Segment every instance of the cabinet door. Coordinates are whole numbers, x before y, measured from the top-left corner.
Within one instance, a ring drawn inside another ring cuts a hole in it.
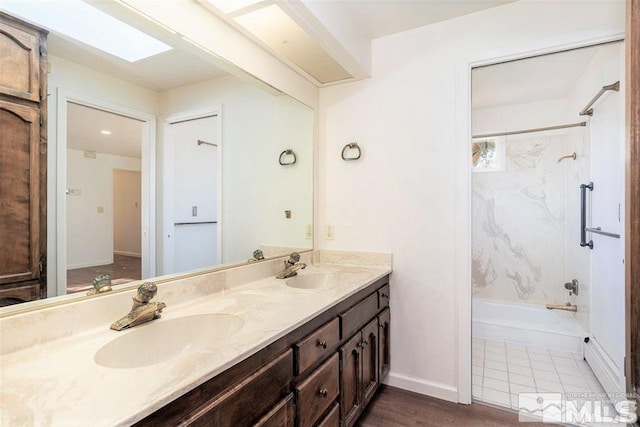
[[[340,380],[340,408],[344,426],[351,426],[355,421],[360,409],[361,383],[362,372],[361,369],[361,333],[356,333],[340,350],[341,375]]]
[[[380,372],[379,379],[382,380],[388,373],[390,369],[390,310],[386,308],[379,316],[379,356]]]
[[[40,83],[39,38],[36,31],[25,28],[15,28],[21,25],[10,21],[2,21],[0,25],[0,58],[2,58],[2,65],[0,69],[0,92],[17,97],[37,102],[40,100],[39,87]]]
[[[378,320],[376,316],[362,331],[362,348],[361,352],[362,364],[362,407],[366,406],[376,390],[379,382],[378,340]]]
[[[0,242],[0,284],[16,283],[39,278],[39,245],[39,139],[40,135],[39,112],[36,108],[0,101],[0,174]]]

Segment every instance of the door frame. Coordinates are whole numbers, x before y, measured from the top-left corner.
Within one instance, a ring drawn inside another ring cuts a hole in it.
[[[457,367],[457,399],[459,403],[470,404],[472,400],[471,344],[472,340],[472,315],[471,311],[472,295],[472,254],[471,223],[472,173],[470,165],[471,153],[471,73],[473,68],[590,46],[623,40],[626,34],[605,29],[594,29],[586,32],[559,35],[552,38],[535,39],[516,45],[472,53],[458,62],[455,93],[456,105],[456,124],[454,150],[456,162],[455,168],[456,186],[454,217],[455,225],[454,241],[455,249],[456,319]]]
[[[142,175],[141,221],[142,227],[142,278],[156,277],[156,118],[153,114],[62,88],[57,88],[57,94],[56,141],[57,139],[56,160],[57,183],[56,194],[56,250],[57,254],[56,271],[56,295],[65,295],[67,291],[67,243],[66,233],[67,229],[66,206],[67,168],[67,123],[68,111],[67,106],[69,102],[135,119],[143,122],[142,159],[141,163]]]
[[[625,229],[625,252],[626,308],[626,328],[627,340],[625,369],[627,373],[627,393],[636,392],[640,387],[640,201],[640,84],[637,79],[640,74],[640,0],[627,0],[626,19],[627,36],[626,51],[626,128],[626,193],[625,216],[626,220]],[[640,403],[640,396],[636,396],[636,401]]]
[[[166,268],[168,257],[173,256],[173,241],[170,236],[174,233],[174,205],[173,186],[174,178],[173,169],[166,168],[173,160],[174,144],[166,138],[168,127],[172,124],[214,116],[219,117],[219,124],[216,137],[218,150],[217,163],[217,265],[221,264],[223,257],[223,179],[223,113],[221,103],[202,110],[194,110],[172,114],[163,118],[162,176],[163,211],[161,240],[162,244],[161,255],[162,263],[158,274],[167,275]]]

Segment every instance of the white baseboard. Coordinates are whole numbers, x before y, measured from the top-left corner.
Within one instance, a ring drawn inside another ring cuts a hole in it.
[[[141,253],[137,253],[124,251],[120,251],[114,250],[114,254],[119,255],[128,256],[132,257],[141,258]]]
[[[92,261],[81,263],[74,264],[70,265],[67,266],[67,270],[71,270],[90,267],[101,266],[111,264],[113,263],[113,259],[106,259],[108,260],[96,261]]]
[[[384,383],[390,386],[396,387],[417,393],[445,400],[458,403],[458,392],[456,388],[451,386],[439,383],[427,381],[403,375],[390,372]]]
[[[591,337],[588,343],[584,344],[584,356],[587,361],[606,392],[609,394],[621,394],[625,392],[626,383],[623,370],[617,367],[595,338]]]

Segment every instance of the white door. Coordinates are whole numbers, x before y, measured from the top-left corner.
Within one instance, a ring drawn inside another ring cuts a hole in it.
[[[624,239],[624,93],[623,88],[618,92],[608,91],[595,106],[593,117],[589,120],[591,164],[591,180],[595,188],[587,195],[591,200],[590,228],[600,228],[603,232],[619,235],[619,238],[595,233],[587,233],[587,240],[593,240],[593,248],[590,253],[591,276],[589,289],[590,293],[590,341],[586,346],[586,358],[607,392],[624,392],[625,318]],[[612,74],[613,81],[606,81],[602,84],[613,83],[621,73]]]
[[[221,240],[219,218],[221,194],[220,187],[220,125],[219,114],[192,119],[169,122],[166,128],[166,142],[165,169],[166,173],[165,186],[165,236],[163,273],[167,274],[214,266],[220,263],[221,258],[220,247]]]

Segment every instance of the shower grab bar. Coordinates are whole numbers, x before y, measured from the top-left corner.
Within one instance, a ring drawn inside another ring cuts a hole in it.
[[[619,239],[620,235],[618,234],[601,231],[601,227],[596,227],[594,228],[586,228],[586,231],[592,233],[601,235],[605,236]]]
[[[210,224],[217,224],[217,221],[198,221],[196,222],[174,222],[174,226],[191,225]]]
[[[586,190],[588,189],[593,192],[593,181],[588,184],[580,184],[581,196],[581,200],[580,204],[581,208],[581,226],[580,233],[581,237],[580,246],[585,247],[587,246],[591,249],[593,249],[593,242],[591,239],[587,244],[586,239],[586,234],[587,230],[586,221]]]
[[[584,107],[582,111],[578,114],[582,116],[586,115],[593,116],[593,110],[592,106],[606,91],[610,90],[619,91],[620,80],[612,84],[603,86],[602,88],[588,104]]]

